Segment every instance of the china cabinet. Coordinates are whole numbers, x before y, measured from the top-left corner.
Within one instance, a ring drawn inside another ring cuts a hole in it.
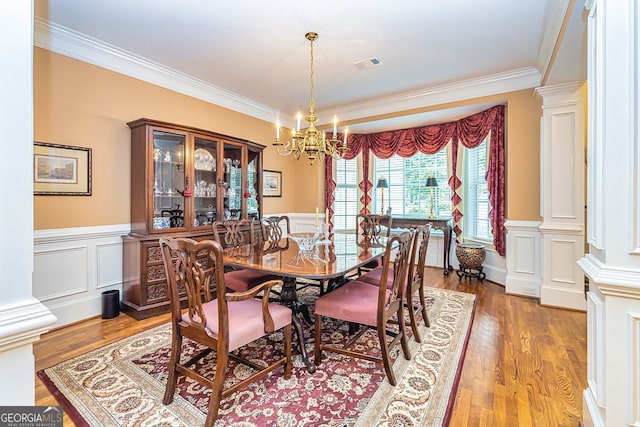
[[[139,119],[128,124],[131,130],[131,233],[124,237],[123,260],[124,286],[122,310],[139,319],[168,311],[168,298],[163,263],[159,248],[158,238],[167,235],[193,238],[197,240],[212,238],[212,222],[224,219],[260,218],[262,209],[261,179],[262,173],[262,145],[204,130],[147,119]]]

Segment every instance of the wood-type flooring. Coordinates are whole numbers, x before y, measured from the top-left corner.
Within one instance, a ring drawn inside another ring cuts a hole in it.
[[[504,294],[504,287],[485,280],[481,285],[476,279],[459,281],[455,273],[444,276],[441,269],[426,268],[426,283],[431,286],[475,294],[477,298],[474,320],[458,388],[450,425],[454,427],[463,426],[580,426],[582,417],[582,392],[586,387],[586,313],[541,306],[537,299]],[[34,345],[36,371],[168,321],[168,314],[139,321],[121,313],[117,318],[104,320],[97,317],[44,334]],[[36,377],[36,405],[57,405],[56,400]],[[74,424],[65,416],[64,425],[70,426]]]

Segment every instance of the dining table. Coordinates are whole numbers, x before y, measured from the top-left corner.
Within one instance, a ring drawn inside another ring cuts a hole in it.
[[[278,241],[264,241],[225,249],[223,255],[225,266],[256,270],[283,278],[283,285],[280,295],[280,302],[292,309],[292,321],[296,330],[300,351],[308,372],[313,373],[317,367],[309,360],[306,350],[302,322],[309,324],[313,322],[306,304],[298,300],[297,293],[299,279],[318,282],[321,295],[334,289],[349,280],[347,274],[383,255],[386,248],[386,238],[359,238],[354,233],[334,233],[325,237],[312,233],[292,233]]]

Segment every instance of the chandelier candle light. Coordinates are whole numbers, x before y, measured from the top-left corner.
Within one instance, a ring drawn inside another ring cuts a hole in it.
[[[429,219],[436,219],[436,215],[434,213],[434,189],[437,189],[438,185],[436,178],[432,175],[430,175],[427,179],[425,186],[430,189],[430,212]]]
[[[347,137],[348,129],[345,128],[342,141],[339,140],[337,135],[337,117],[334,116],[332,137],[328,139],[325,131],[320,132],[315,126],[315,122],[319,119],[315,114],[314,92],[313,47],[313,42],[318,39],[318,34],[314,32],[309,32],[304,36],[310,43],[310,91],[309,112],[305,119],[308,123],[307,128],[303,134],[301,131],[301,113],[298,113],[297,118],[296,128],[293,130],[291,140],[283,143],[280,139],[280,123],[276,123],[276,140],[273,144],[280,155],[285,156],[293,155],[296,160],[299,159],[302,153],[306,153],[312,166],[317,157],[324,161],[325,156],[331,156],[335,158],[343,158],[348,149],[347,146]]]

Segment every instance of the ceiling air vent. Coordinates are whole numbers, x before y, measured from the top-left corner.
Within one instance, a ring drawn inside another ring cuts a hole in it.
[[[358,70],[362,70],[369,69],[382,65],[382,61],[375,57],[373,58],[368,59],[355,63],[354,65]]]

